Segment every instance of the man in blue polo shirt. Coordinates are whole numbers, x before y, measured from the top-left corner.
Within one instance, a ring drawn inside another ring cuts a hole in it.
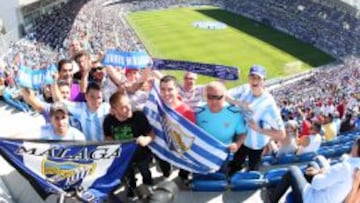
[[[280,112],[272,95],[265,90],[265,82],[266,70],[261,66],[255,65],[251,67],[248,78],[248,84],[239,89],[232,95],[241,103],[246,103],[248,107],[245,118],[248,127],[245,140],[243,144],[235,154],[234,159],[230,165],[231,169],[230,173],[233,173],[241,169],[246,157],[249,157],[249,163],[248,170],[258,170],[261,159],[261,157],[264,147],[268,144],[269,140],[281,140],[285,138],[285,130],[283,121],[281,117]]]
[[[218,140],[229,147],[229,152],[236,152],[239,148],[242,142],[241,139],[245,133],[245,124],[244,120],[239,111],[237,107],[229,104],[225,101],[226,94],[226,90],[225,86],[221,83],[217,81],[213,81],[208,84],[205,88],[207,104],[203,107],[197,108],[196,117],[196,124],[202,128]]]

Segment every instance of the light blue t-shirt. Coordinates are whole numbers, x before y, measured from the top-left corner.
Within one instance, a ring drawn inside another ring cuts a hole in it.
[[[45,140],[58,140],[77,141],[85,141],[85,137],[83,133],[78,130],[77,129],[70,126],[69,127],[68,133],[64,136],[59,135],[55,133],[53,126],[51,124],[47,124],[47,125],[41,127],[41,130],[40,139]]]
[[[232,105],[226,104],[220,112],[214,113],[210,111],[208,106],[206,105],[202,107],[196,109],[196,124],[218,140],[227,145],[231,144],[234,140],[234,136],[245,133],[246,132],[245,123],[243,118],[236,107]]]

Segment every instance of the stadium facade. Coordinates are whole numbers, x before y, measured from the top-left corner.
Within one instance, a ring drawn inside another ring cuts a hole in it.
[[[60,7],[70,0],[13,0],[9,1],[1,0],[0,13],[0,52],[5,52],[9,46],[10,42],[15,42],[23,37],[27,32],[31,30],[33,26],[33,22],[42,15],[46,13],[48,14],[52,12],[53,9]]]

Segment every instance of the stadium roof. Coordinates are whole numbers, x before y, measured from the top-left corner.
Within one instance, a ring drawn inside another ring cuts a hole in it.
[[[36,2],[41,1],[42,0],[19,0],[19,4],[21,7],[29,5]]]

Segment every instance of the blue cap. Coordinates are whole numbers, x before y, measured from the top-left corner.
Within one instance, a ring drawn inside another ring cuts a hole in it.
[[[266,76],[266,72],[264,67],[260,65],[254,65],[250,68],[249,75],[255,74],[253,75],[257,75],[260,76],[263,80]]]

